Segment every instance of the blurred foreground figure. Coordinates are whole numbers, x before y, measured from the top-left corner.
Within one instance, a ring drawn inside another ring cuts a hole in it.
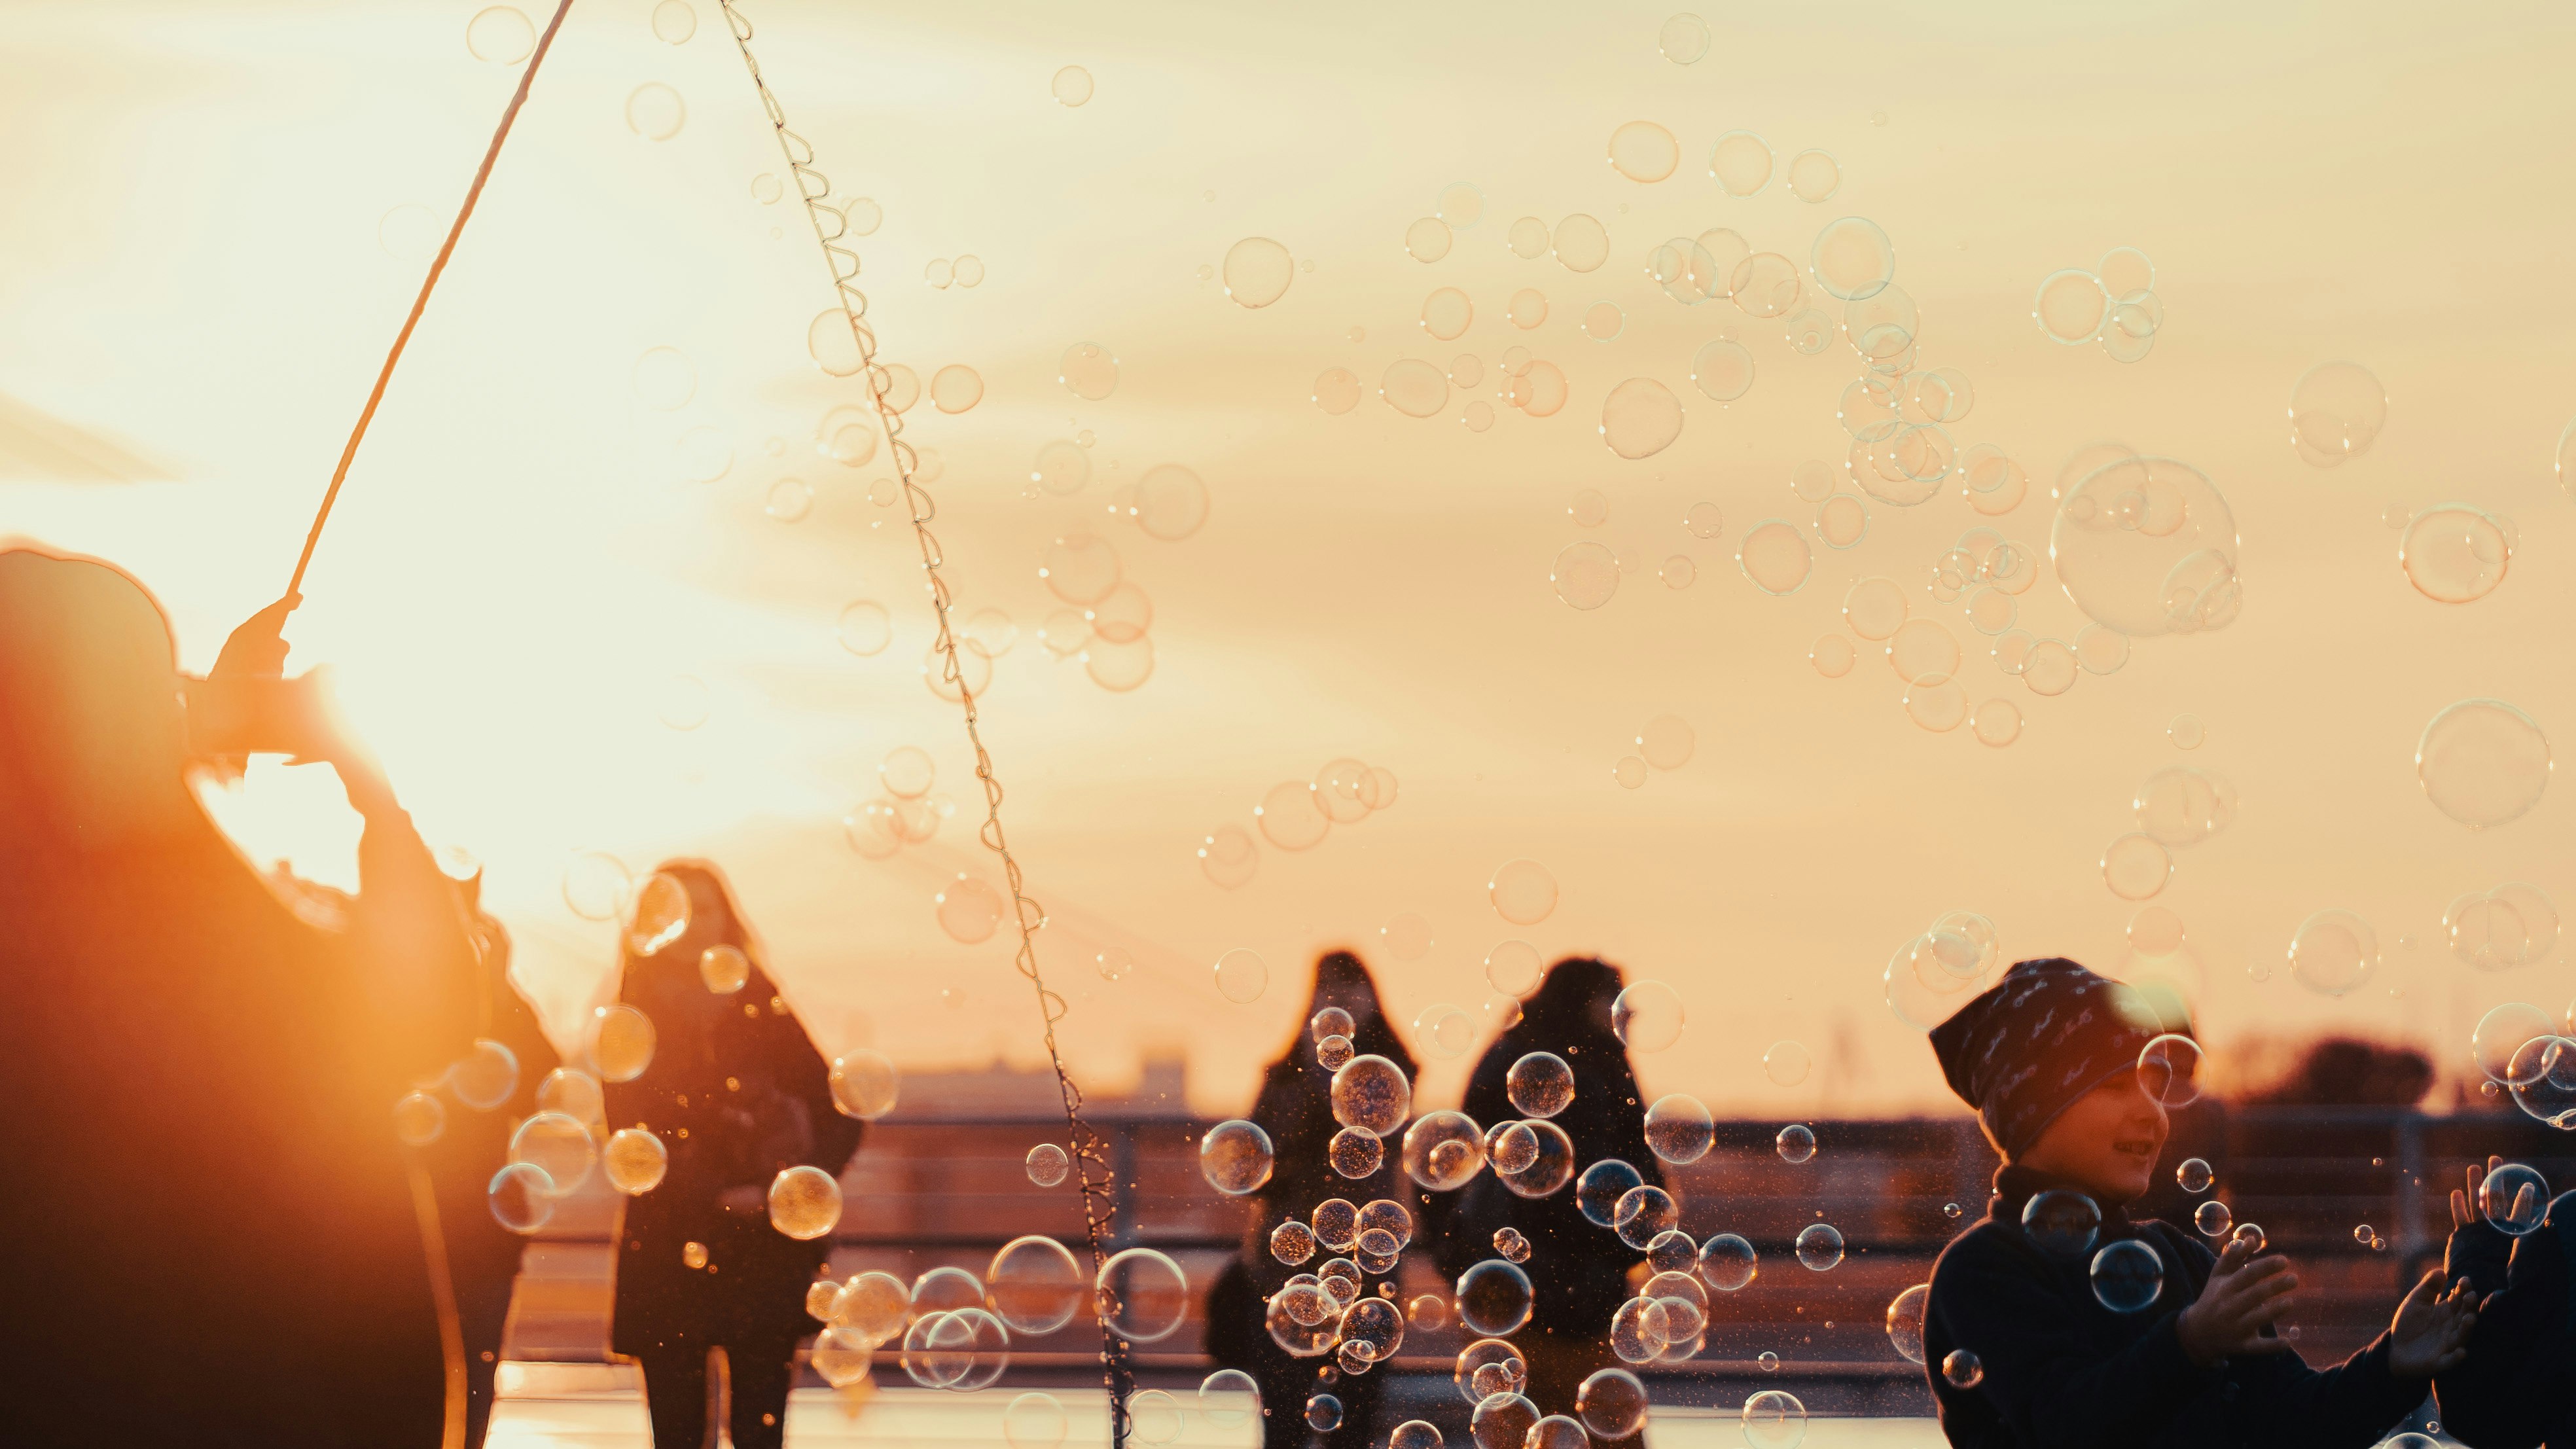
[[[244,749],[288,748],[334,765],[366,827],[358,854],[363,887],[340,930],[302,919],[221,836],[189,789],[192,728],[167,620],[136,580],[104,564],[20,549],[0,551],[0,971],[8,1005],[0,1013],[0,1156],[9,1173],[0,1208],[0,1437],[19,1444],[437,1445],[446,1397],[437,1309],[416,1215],[427,1189],[405,1166],[392,1109],[416,1079],[436,1078],[469,1045],[472,950],[458,901],[370,758],[328,719],[307,719],[292,741],[239,740]],[[215,669],[217,682],[279,685],[281,604],[238,630]]]
[[[1527,1238],[1533,1301],[1530,1323],[1511,1338],[1529,1365],[1526,1393],[1546,1414],[1571,1414],[1582,1382],[1599,1369],[1623,1365],[1611,1345],[1612,1318],[1634,1292],[1628,1276],[1643,1258],[1611,1228],[1584,1217],[1572,1182],[1542,1198],[1520,1198],[1489,1170],[1458,1191],[1436,1247],[1440,1268],[1453,1280],[1480,1260],[1499,1256],[1493,1237],[1507,1225]],[[1522,1019],[1499,1036],[1479,1060],[1466,1091],[1462,1110],[1485,1127],[1532,1116],[1512,1105],[1507,1082],[1512,1066],[1528,1053],[1552,1053],[1570,1066],[1575,1086],[1571,1102],[1548,1119],[1568,1134],[1575,1147],[1576,1174],[1610,1157],[1629,1163],[1645,1185],[1665,1186],[1660,1162],[1646,1143],[1638,1088],[1624,1045],[1612,1028],[1612,1007],[1625,985],[1619,968],[1595,959],[1573,958],[1558,961],[1523,1007]]]
[[[1238,1262],[1229,1265],[1211,1293],[1207,1349],[1216,1361],[1251,1374],[1259,1385],[1266,1449],[1292,1449],[1309,1441],[1306,1402],[1317,1392],[1331,1393],[1342,1404],[1341,1426],[1328,1437],[1337,1444],[1371,1443],[1388,1373],[1340,1374],[1336,1382],[1318,1385],[1317,1371],[1334,1362],[1331,1357],[1293,1358],[1264,1328],[1264,1303],[1296,1272],[1314,1273],[1326,1260],[1347,1255],[1320,1245],[1300,1268],[1283,1263],[1271,1252],[1271,1233],[1285,1222],[1306,1223],[1317,1204],[1336,1198],[1358,1205],[1382,1198],[1397,1200],[1419,1217],[1421,1204],[1403,1175],[1393,1142],[1377,1169],[1354,1180],[1336,1173],[1328,1158],[1328,1144],[1339,1129],[1329,1097],[1333,1072],[1319,1062],[1315,1019],[1329,1010],[1347,1014],[1348,1026],[1341,1034],[1352,1055],[1383,1055],[1412,1078],[1416,1065],[1385,1019],[1373,978],[1357,955],[1337,950],[1318,960],[1309,1008],[1283,1053],[1268,1066],[1250,1120],[1267,1132],[1273,1146],[1273,1173],[1252,1199],[1258,1207]]]
[[[627,1202],[618,1257],[612,1348],[640,1360],[655,1449],[695,1449],[713,1443],[714,1386],[709,1351],[723,1348],[730,1394],[729,1434],[735,1449],[772,1449],[781,1444],[797,1340],[822,1328],[803,1308],[808,1283],[829,1272],[830,1238],[800,1241],[772,1226],[767,1191],[781,1170],[808,1164],[837,1177],[857,1148],[862,1125],[835,1110],[827,1065],[761,965],[760,951],[720,873],[703,862],[672,862],[659,871],[687,887],[687,927],[655,950],[624,953],[620,998],[654,1023],[654,1053],[640,1077],[606,1084],[606,1123],[612,1128],[644,1126],[663,1139],[669,1167],[661,1184]],[[708,952],[727,948],[742,955],[733,971],[701,968]]]

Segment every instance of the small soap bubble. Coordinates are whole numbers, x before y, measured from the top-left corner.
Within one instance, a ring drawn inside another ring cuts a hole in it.
[[[1813,1223],[1800,1230],[1794,1241],[1796,1255],[1802,1266],[1817,1272],[1829,1271],[1842,1261],[1844,1254],[1844,1241],[1840,1232],[1829,1224]]]
[[[1772,151],[1761,137],[1750,132],[1734,131],[1720,137],[1713,150],[1708,170],[1730,195],[1741,197],[1758,192],[1769,180],[1774,164]]]
[[[1695,14],[1679,13],[1665,19],[1657,35],[1657,50],[1676,65],[1691,65],[1703,58],[1711,47],[1711,32],[1705,21]],[[1610,1435],[1614,1438],[1625,1435]]]
[[[1637,120],[1621,124],[1609,139],[1607,154],[1610,166],[1621,175],[1633,181],[1652,183],[1668,178],[1678,166],[1680,154],[1678,143],[1668,129],[1651,121]]]
[[[1064,1148],[1054,1143],[1040,1143],[1029,1150],[1024,1159],[1024,1166],[1027,1177],[1034,1185],[1044,1188],[1055,1187],[1064,1181],[1069,1171],[1070,1160]]]
[[[1838,190],[1842,177],[1841,168],[1833,156],[1821,150],[1810,149],[1799,153],[1791,159],[1786,175],[1787,183],[1792,193],[1802,201],[1814,204],[1827,200]]]
[[[2388,418],[2388,398],[2377,377],[2358,363],[2339,361],[2317,365],[2301,376],[2294,387],[2288,408],[2294,452],[2313,466],[2330,468],[2368,451]]]
[[[1942,1375],[1945,1381],[1953,1387],[1962,1390],[1974,1389],[1983,1381],[1984,1373],[1981,1360],[1971,1350],[1957,1349],[1945,1356],[1942,1365]]]
[[[1089,70],[1077,65],[1067,65],[1055,72],[1051,84],[1051,94],[1059,104],[1069,108],[1082,106],[1093,97],[1095,86],[1094,80]]]
[[[2233,1228],[2232,1213],[2227,1203],[2218,1199],[2210,1199],[2198,1205],[2193,1214],[2194,1227],[2203,1235],[2214,1239],[2227,1236]]]
[[[1754,525],[1743,536],[1737,555],[1738,566],[1748,579],[1768,594],[1783,595],[1794,592],[1808,579],[1814,554],[1806,539],[1794,525],[1779,519],[1768,519]]]
[[[1793,1123],[1782,1128],[1775,1136],[1775,1151],[1782,1160],[1794,1164],[1804,1163],[1814,1156],[1816,1149],[1816,1140],[1812,1129],[1803,1124]]]
[[[632,133],[653,141],[667,141],[680,132],[686,122],[686,105],[677,91],[661,83],[650,82],[637,86],[627,97],[624,109],[626,123]]]
[[[525,59],[533,51],[536,39],[535,29],[526,15],[512,6],[492,6],[479,11],[469,20],[466,39],[469,52],[475,59],[496,64],[515,64]]]

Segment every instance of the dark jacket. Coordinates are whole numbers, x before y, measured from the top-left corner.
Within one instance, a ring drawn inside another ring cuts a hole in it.
[[[1665,1185],[1660,1163],[1646,1144],[1636,1082],[1623,1045],[1610,1026],[1611,1007],[1624,984],[1617,968],[1593,959],[1560,960],[1525,1005],[1522,1020],[1498,1037],[1479,1061],[1465,1094],[1463,1110],[1483,1128],[1525,1116],[1510,1104],[1505,1080],[1512,1065],[1528,1052],[1550,1051],[1566,1059],[1578,1084],[1573,1102],[1552,1120],[1574,1144],[1576,1176],[1601,1158],[1621,1158],[1637,1169],[1646,1184]],[[1533,1248],[1525,1267],[1533,1286],[1532,1330],[1574,1341],[1605,1337],[1619,1305],[1632,1295],[1626,1274],[1644,1255],[1579,1212],[1572,1180],[1549,1197],[1523,1200],[1487,1170],[1449,1198],[1437,1251],[1438,1266],[1452,1279],[1480,1260],[1497,1256],[1492,1237],[1504,1225],[1517,1228]]]
[[[624,1355],[716,1344],[775,1345],[820,1329],[802,1307],[806,1287],[828,1265],[831,1237],[800,1242],[773,1229],[766,1214],[766,1190],[779,1171],[804,1163],[838,1176],[858,1147],[862,1124],[835,1110],[826,1064],[754,955],[748,983],[730,996],[708,992],[699,975],[697,956],[706,942],[694,927],[676,944],[650,956],[628,956],[620,996],[656,1024],[656,1049],[644,1073],[630,1082],[605,1084],[605,1119],[611,1130],[641,1125],[660,1135],[669,1154],[667,1175],[655,1189],[627,1201],[619,1246],[612,1347]],[[706,1267],[693,1269],[683,1257],[690,1242],[707,1249]],[[742,1207],[730,1211],[718,1201],[731,1188]],[[738,928],[728,928],[729,943],[751,951]]]
[[[2576,1192],[2553,1202],[2545,1227],[2513,1239],[2484,1221],[2454,1230],[2446,1252],[2445,1280],[2468,1278],[2484,1304],[2469,1340],[2466,1359],[2435,1381],[2441,1417],[2449,1434],[2478,1449],[2568,1449],[2576,1444],[2576,1296],[2569,1293],[2568,1263],[2576,1253]]]
[[[2084,1254],[2060,1259],[2043,1252],[2020,1227],[2021,1209],[2035,1193],[2068,1185],[2009,1165],[2000,1171],[1987,1217],[1948,1244],[1935,1266],[1925,1322],[1925,1363],[1946,1436],[1955,1447],[2024,1446],[2028,1449],[2125,1449],[2161,1446],[2195,1449],[2366,1449],[2424,1400],[2427,1384],[2399,1380],[2388,1370],[2386,1335],[2341,1365],[2319,1372],[2292,1352],[2225,1360],[2205,1370],[2190,1363],[2177,1337],[2176,1318],[2197,1297],[2217,1259],[2194,1234],[2157,1221],[2130,1221],[2117,1205],[2107,1208],[2098,1243]],[[2101,1245],[2132,1237],[2155,1249],[2165,1268],[2161,1294],[2147,1310],[2123,1315],[2100,1305],[2091,1290],[2089,1263]],[[1947,1355],[1963,1348],[1979,1357],[1984,1380],[1968,1390],[1952,1386],[1941,1373]]]

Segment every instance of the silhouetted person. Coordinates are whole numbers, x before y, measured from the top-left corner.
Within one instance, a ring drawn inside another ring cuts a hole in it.
[[[415,1079],[436,1076],[469,1045],[471,951],[460,906],[372,760],[328,717],[239,748],[291,748],[334,765],[365,827],[358,858],[362,887],[343,930],[303,920],[222,836],[191,794],[191,725],[167,619],[137,581],[108,565],[21,549],[0,551],[0,1085],[0,1163],[0,1411],[13,1444],[437,1445],[446,1398],[437,1310],[392,1107]],[[279,672],[284,601],[236,631],[215,671],[226,684]]]
[[[660,1136],[669,1154],[668,1172],[658,1187],[627,1201],[618,1257],[612,1348],[639,1359],[656,1449],[695,1449],[712,1443],[714,1403],[708,1352],[723,1348],[730,1394],[729,1430],[735,1449],[772,1449],[781,1444],[797,1341],[822,1327],[802,1307],[807,1286],[829,1267],[830,1238],[798,1241],[773,1228],[766,1193],[779,1171],[811,1164],[837,1177],[857,1148],[862,1124],[836,1111],[824,1060],[762,966],[762,953],[720,873],[704,862],[674,862],[660,868],[688,887],[691,920],[680,937],[650,954],[624,953],[620,999],[652,1019],[657,1046],[639,1078],[605,1086],[608,1127],[646,1126]],[[720,944],[741,950],[751,963],[746,985],[727,995],[711,990],[700,974],[701,953]]]
[[[2282,1080],[2243,1095],[2242,1101],[2251,1105],[2354,1106],[2414,1107],[2431,1088],[2435,1074],[2425,1054],[2410,1047],[2387,1045],[2357,1038],[2333,1036],[2316,1041],[2305,1049],[2294,1068]]]
[[[1337,950],[1318,960],[1312,997],[1284,1052],[1268,1066],[1249,1120],[1263,1128],[1273,1142],[1274,1166],[1268,1182],[1251,1196],[1256,1207],[1239,1266],[1229,1266],[1223,1304],[1211,1299],[1209,1351],[1221,1361],[1251,1373],[1261,1388],[1266,1449],[1291,1449],[1310,1439],[1304,1406],[1319,1387],[1342,1402],[1344,1418],[1329,1442],[1356,1446],[1371,1443],[1389,1369],[1339,1376],[1334,1384],[1317,1385],[1318,1370],[1334,1361],[1329,1355],[1298,1359],[1279,1346],[1263,1326],[1263,1305],[1294,1273],[1315,1273],[1328,1259],[1355,1255],[1319,1245],[1313,1257],[1295,1268],[1280,1262],[1269,1249],[1270,1233],[1284,1221],[1308,1222],[1317,1203],[1340,1197],[1358,1207],[1381,1197],[1402,1202],[1416,1217],[1415,1246],[1423,1240],[1420,1199],[1400,1170],[1401,1135],[1389,1136],[1380,1168],[1361,1179],[1344,1178],[1331,1167],[1326,1148],[1340,1128],[1331,1111],[1331,1071],[1320,1065],[1309,1024],[1316,1014],[1335,1006],[1351,1015],[1353,1055],[1382,1055],[1413,1077],[1415,1063],[1384,1017],[1374,982],[1358,956]]]
[[[448,1113],[442,1137],[420,1150],[436,1189],[449,1271],[460,1318],[468,1374],[464,1449],[479,1449],[489,1425],[507,1316],[526,1238],[502,1226],[488,1208],[488,1180],[509,1157],[509,1140],[515,1126],[537,1110],[537,1088],[561,1062],[510,974],[511,941],[499,922],[485,915],[476,924],[482,960],[476,1000],[477,1036],[499,1042],[513,1053],[519,1066],[518,1080],[508,1101],[488,1111],[473,1111],[442,1093]]]
[[[1627,1274],[1645,1259],[1608,1227],[1593,1224],[1576,1206],[1574,1180],[1545,1198],[1516,1197],[1488,1168],[1452,1196],[1436,1252],[1440,1267],[1453,1279],[1480,1260],[1499,1256],[1492,1237],[1508,1224],[1532,1245],[1525,1269],[1535,1290],[1531,1322],[1511,1338],[1529,1363],[1527,1394],[1544,1414],[1573,1414],[1578,1388],[1593,1371],[1619,1364],[1608,1337],[1613,1315],[1634,1292]],[[1512,1065],[1528,1052],[1551,1052],[1568,1062],[1576,1082],[1575,1097],[1552,1121],[1573,1143],[1575,1176],[1604,1158],[1619,1158],[1636,1168],[1645,1183],[1663,1186],[1660,1164],[1646,1145],[1637,1085],[1623,1045],[1611,1027],[1611,1007],[1624,985],[1619,969],[1597,959],[1571,958],[1557,962],[1523,1008],[1522,1019],[1499,1036],[1477,1063],[1462,1108],[1482,1127],[1528,1117],[1508,1100],[1506,1079]]]

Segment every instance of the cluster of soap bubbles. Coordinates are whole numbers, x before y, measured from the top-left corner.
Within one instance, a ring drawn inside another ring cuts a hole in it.
[[[1992,920],[1971,911],[1947,912],[1894,952],[1883,975],[1884,997],[1896,1017],[1918,1030],[1929,1031],[1994,980],[2001,965],[2000,937]]]
[[[1650,771],[1672,771],[1687,763],[1695,751],[1696,733],[1688,721],[1677,715],[1662,714],[1645,721],[1633,738],[1634,753],[1621,756],[1613,766],[1613,777],[1622,788],[1633,790],[1643,785]]]
[[[1396,802],[1399,782],[1391,771],[1347,756],[1324,764],[1310,781],[1284,781],[1269,788],[1253,809],[1257,831],[1275,848],[1291,852],[1307,850],[1321,843],[1335,824],[1354,825]],[[1247,884],[1259,870],[1259,851],[1251,831],[1228,824],[1206,834],[1196,851],[1203,871],[1218,886],[1231,889]]]
[[[2231,784],[2213,771],[2187,766],[2165,766],[2147,774],[2131,801],[2137,828],[2114,838],[2105,848],[2100,864],[2105,886],[2124,901],[2145,901],[2159,894],[2170,879],[2173,867],[2171,851],[2197,845],[2224,830],[2234,819],[2239,797]],[[2181,943],[2178,922],[2170,947],[2155,940],[2135,946],[2150,954],[2166,954]]]
[[[2051,563],[2068,598],[2093,622],[2131,638],[2212,631],[2226,626],[2241,612],[2243,597],[2236,566],[2239,543],[2232,511],[2206,473],[2179,459],[2141,456],[2121,443],[2101,442],[2079,449],[2060,472],[2050,543]]]
[[[2529,1003],[2513,1002],[2494,1007],[2482,1018],[2472,1037],[2472,1057],[2485,1079],[2483,1090],[2490,1096],[2509,1092],[2519,1108],[2535,1119],[2563,1129],[2576,1130],[2576,1002],[2557,1020]]]
[[[2153,287],[2155,275],[2151,261],[2135,248],[2119,247],[2106,254],[2093,269],[2064,269],[2052,273],[2039,284],[2031,313],[2041,332],[2052,340],[2072,347],[2098,342],[2106,355],[2121,363],[2135,363],[2150,353],[2166,312]]]
[[[932,793],[936,778],[935,762],[925,750],[907,744],[888,752],[877,769],[880,794],[848,811],[842,818],[843,836],[850,848],[865,859],[888,859],[909,844],[924,844],[936,835],[943,820],[955,814],[955,802],[945,795]]]

